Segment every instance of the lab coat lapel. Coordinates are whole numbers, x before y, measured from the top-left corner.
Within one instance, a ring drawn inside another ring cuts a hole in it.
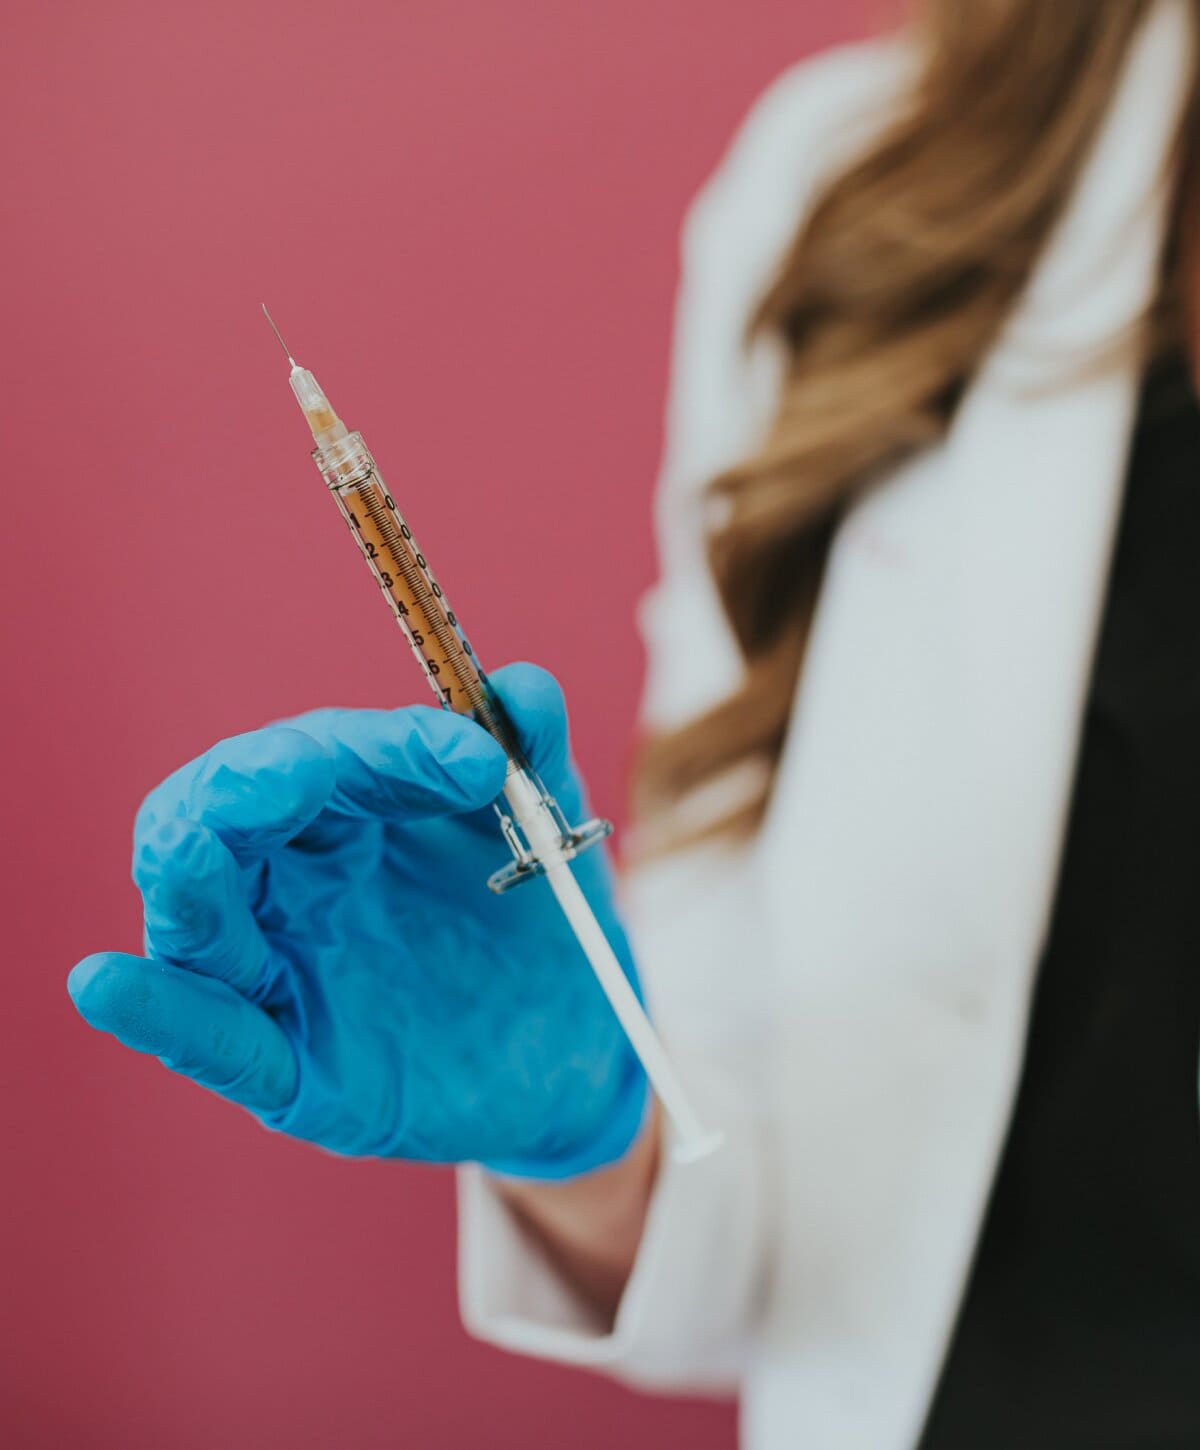
[[[1137,384],[1136,358],[1064,385],[1062,359],[1136,317],[1153,289],[1164,215],[1159,171],[1181,103],[1191,43],[1183,6],[1166,0],[1140,36],[1092,160],[1030,288],[964,401],[945,444],[915,460],[857,504],[836,539],[761,852],[767,918],[773,925],[787,1058],[778,1065],[794,1151],[782,1153],[788,1254],[773,1293],[764,1367],[776,1349],[792,1371],[755,1403],[769,1416],[771,1395],[797,1396],[791,1423],[819,1428],[821,1446],[905,1447],[915,1441],[953,1321],[1019,1076],[1030,995],[1055,883],[1081,719],[1119,507]]]

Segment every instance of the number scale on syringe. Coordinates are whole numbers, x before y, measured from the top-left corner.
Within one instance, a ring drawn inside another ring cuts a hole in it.
[[[454,712],[471,715],[511,753],[517,748],[506,722],[493,707],[471,647],[412,534],[372,463],[366,475],[330,489],[366,560],[386,596],[439,702]]]

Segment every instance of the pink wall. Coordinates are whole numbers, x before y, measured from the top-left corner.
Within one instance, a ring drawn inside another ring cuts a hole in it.
[[[730,1408],[652,1400],[471,1344],[455,1318],[450,1173],[336,1159],[262,1132],[249,1117],[83,1027],[62,986],[71,962],[93,948],[137,949],[139,908],[127,875],[131,814],[156,779],[219,736],[316,704],[424,701],[424,687],[371,590],[312,468],[276,346],[257,309],[265,296],[301,360],[314,366],[352,426],[362,426],[487,660],[531,657],[558,672],[574,705],[578,748],[602,810],[618,815],[640,670],[631,606],[653,572],[647,508],[657,460],[678,219],[752,94],[791,58],[862,28],[865,7],[826,0],[515,0],[159,4],[157,0],[18,4],[9,8],[0,65],[6,112],[3,339],[5,571],[6,1031],[0,1062],[5,1187],[0,1195],[0,1439],[6,1446],[185,1450],[413,1446],[730,1446]],[[541,564],[540,586],[511,567],[516,533]]]

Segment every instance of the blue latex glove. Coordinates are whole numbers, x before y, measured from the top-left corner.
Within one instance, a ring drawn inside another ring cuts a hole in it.
[[[617,1160],[637,1136],[648,1096],[644,1075],[545,882],[539,879],[497,898],[486,887],[487,876],[509,858],[491,803],[502,787],[506,762],[500,747],[476,723],[430,706],[388,711],[327,709],[229,739],[170,776],[148,796],[136,819],[133,876],[144,897],[146,957],[100,952],[76,965],[67,986],[87,1022],[249,1109],[267,1125],[342,1154],[485,1163],[501,1172],[539,1178],[569,1177]],[[569,760],[565,708],[555,680],[531,665],[512,665],[492,677],[528,754],[571,822],[587,815],[580,781]],[[599,846],[573,864],[578,879],[627,972],[635,980],[628,944],[614,910],[610,864]]]

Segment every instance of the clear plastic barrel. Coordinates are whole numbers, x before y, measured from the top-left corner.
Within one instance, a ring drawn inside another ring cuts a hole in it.
[[[475,657],[474,652],[414,536],[396,506],[360,433],[356,432],[314,451],[312,455],[442,707],[472,716],[498,741],[515,764],[526,765],[512,728]]]

